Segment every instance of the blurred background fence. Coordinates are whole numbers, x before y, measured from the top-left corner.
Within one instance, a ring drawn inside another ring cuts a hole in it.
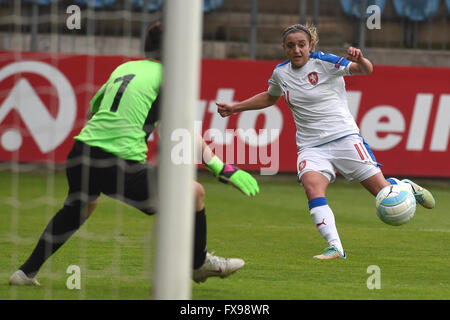
[[[203,58],[285,59],[281,47],[281,33],[284,28],[295,23],[313,22],[319,30],[319,50],[341,54],[350,45],[360,46],[375,63],[383,64],[408,65],[450,66],[450,34],[449,30],[450,0],[261,0],[204,0]],[[0,50],[67,52],[72,53],[141,56],[144,33],[149,23],[161,17],[164,0],[0,0]],[[380,28],[370,29],[367,22],[371,15],[366,13],[367,7],[377,4],[380,14]],[[72,5],[79,7],[80,28],[68,29],[67,22],[73,12],[67,9]]]

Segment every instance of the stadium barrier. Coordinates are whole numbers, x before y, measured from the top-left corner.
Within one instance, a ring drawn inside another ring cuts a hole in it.
[[[73,142],[73,138],[80,130],[85,122],[89,102],[96,91],[107,79],[115,67],[128,60],[139,59],[120,56],[96,56],[2,51],[0,65],[0,161],[39,162],[64,162]],[[450,68],[375,66],[374,74],[367,76],[345,77],[349,107],[359,126],[362,134],[374,152],[386,175],[432,177],[450,177],[450,157],[449,146],[450,124]],[[275,107],[233,115],[223,119],[216,111],[215,101],[229,102],[242,100],[267,89],[267,82],[277,61],[217,60],[203,59],[202,64],[202,77],[197,126],[216,153],[227,161],[248,170],[269,174],[296,171],[296,157],[295,128],[289,108],[283,99],[279,100]],[[149,139],[151,159],[157,146],[157,133]],[[92,70],[89,74],[78,70]]]

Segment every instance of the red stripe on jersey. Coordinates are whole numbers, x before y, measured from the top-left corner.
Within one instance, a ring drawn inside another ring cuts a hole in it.
[[[369,158],[369,157],[366,151],[366,148],[362,145],[364,144],[360,143],[361,148],[364,153],[364,155],[365,155],[368,160]]]
[[[362,161],[363,159],[364,161],[364,157],[360,150],[358,145],[356,144],[354,144],[355,147]]]
[[[286,90],[286,94],[285,98],[287,99],[285,99],[290,108],[294,108],[291,103],[290,100],[290,95],[289,90]]]

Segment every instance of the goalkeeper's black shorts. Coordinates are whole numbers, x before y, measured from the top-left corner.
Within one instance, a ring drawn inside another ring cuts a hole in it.
[[[149,165],[134,161],[122,159],[97,147],[92,147],[80,141],[76,141],[68,156],[67,161],[66,171],[69,187],[68,196],[65,203],[66,206],[77,207],[82,206],[97,199],[101,193],[122,201],[150,215],[156,213],[157,201],[157,177],[156,168]]]

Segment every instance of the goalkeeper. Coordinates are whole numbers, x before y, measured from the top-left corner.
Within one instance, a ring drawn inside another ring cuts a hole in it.
[[[95,209],[100,193],[119,199],[150,215],[157,211],[157,189],[156,168],[150,168],[146,162],[147,140],[158,121],[160,89],[162,81],[162,66],[159,60],[161,41],[161,23],[157,22],[150,27],[146,39],[145,50],[148,59],[128,62],[117,67],[112,73],[108,81],[103,85],[90,102],[89,120],[75,139],[74,145],[68,156],[66,170],[69,187],[68,195],[63,207],[50,221],[30,256],[10,278],[10,285],[39,285],[36,276],[43,263],[71,237],[82,225]],[[206,241],[206,218],[204,202],[205,193],[203,185],[193,180],[195,191],[195,218],[193,272],[193,281],[202,282],[212,276],[226,277],[243,267],[244,263],[243,259],[218,257],[207,252]],[[248,196],[255,196],[259,191],[258,183],[250,174],[233,166],[225,164],[210,150],[205,142],[200,140],[203,159],[206,166],[220,181],[231,184]]]

